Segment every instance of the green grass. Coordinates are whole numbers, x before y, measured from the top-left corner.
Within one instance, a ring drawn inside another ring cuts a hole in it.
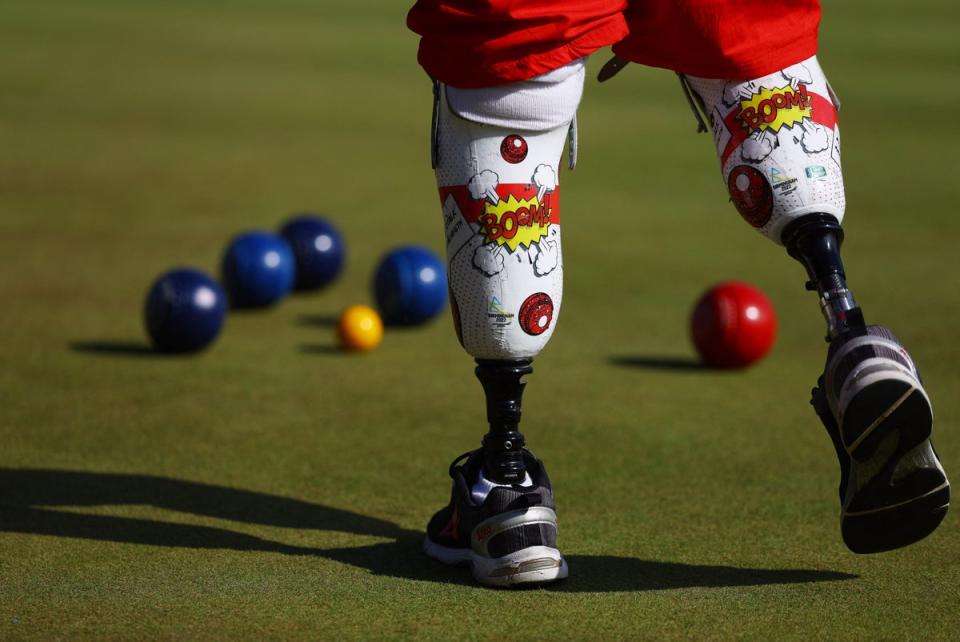
[[[565,300],[560,328],[529,379],[523,430],[553,476],[571,579],[553,589],[516,592],[483,590],[418,553],[420,530],[447,495],[446,465],[453,456],[476,445],[484,431],[482,393],[446,319],[416,331],[390,332],[380,350],[360,358],[331,353],[332,328],[309,321],[370,298],[367,284],[379,254],[392,245],[414,241],[442,250],[439,210],[428,158],[429,82],[415,64],[416,38],[403,28],[405,4],[378,0],[266,1],[33,0],[0,9],[0,639],[434,638],[439,639],[749,638],[955,638],[960,551],[954,514],[928,540],[898,552],[863,558],[847,552],[838,538],[835,455],[806,401],[823,360],[823,327],[814,296],[802,290],[802,268],[742,223],[726,200],[708,137],[694,137],[691,117],[671,73],[633,66],[602,88],[591,79],[581,114],[581,166],[564,177]],[[842,99],[848,205],[846,257],[853,287],[871,319],[894,326],[921,366],[937,411],[937,445],[948,471],[960,471],[956,257],[960,42],[954,37],[960,10],[948,0],[903,3],[836,0],[827,4],[820,57]],[[213,271],[226,238],[242,228],[276,226],[288,212],[320,208],[338,221],[350,243],[348,272],[322,295],[297,297],[266,313],[233,314],[214,349],[196,358],[162,358],[129,352],[80,349],[96,342],[135,347],[144,342],[139,311],[149,281],[169,265],[190,264]],[[613,366],[611,357],[691,355],[685,323],[692,302],[706,285],[729,277],[754,281],[769,293],[781,317],[778,345],[768,359],[742,374]]]

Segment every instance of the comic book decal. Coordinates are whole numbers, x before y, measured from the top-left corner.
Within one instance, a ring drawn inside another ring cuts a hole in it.
[[[480,232],[484,237],[486,243],[505,245],[514,253],[519,247],[528,249],[547,235],[551,222],[551,208],[549,196],[541,201],[537,197],[517,200],[512,194],[493,206],[487,205],[484,215],[480,219],[481,227]]]
[[[791,220],[812,213],[829,214],[841,221],[846,207],[839,150],[840,132],[832,93],[815,56],[797,64],[752,80],[727,80],[684,77],[710,122],[725,186],[737,210],[751,225],[776,242],[781,242],[782,231]]]
[[[451,113],[448,101],[440,99],[438,108],[435,168],[445,236],[452,313],[457,334],[465,351],[476,359],[533,359],[548,344],[562,305],[563,274],[559,166],[569,129],[569,122],[546,130],[512,130],[493,124],[479,123]]]
[[[498,247],[484,244],[476,248],[473,254],[472,266],[488,277],[501,273],[505,266],[505,260]]]
[[[473,251],[472,266],[487,277],[502,273],[507,257],[529,265],[533,275],[539,277],[548,275],[558,267],[560,254],[559,237],[559,187],[553,166],[542,164],[536,167],[529,183],[513,184],[501,183],[496,172],[485,170],[473,175],[466,186],[441,187],[439,191],[443,209],[448,247],[462,248],[475,237],[479,237],[480,243]]]
[[[838,167],[841,165],[841,148],[840,150],[841,143],[839,125],[834,130],[833,142],[831,146],[830,158],[835,162]]]
[[[498,174],[490,170],[484,170],[472,176],[466,186],[448,186],[438,188],[448,229],[448,240],[452,236],[450,227],[459,216],[468,223],[476,223],[486,215],[493,215],[493,219],[487,219],[492,227],[496,227],[506,215],[523,226],[560,224],[559,187],[555,170],[550,165],[539,165],[528,183],[501,183]],[[491,243],[504,234],[492,233],[489,239]],[[506,223],[508,229],[516,229],[510,221]],[[510,206],[500,203],[507,200]]]
[[[551,274],[558,266],[560,262],[560,249],[559,232],[557,228],[553,227],[549,231],[546,237],[541,240],[538,244],[538,251],[532,261],[534,274],[539,277],[545,276]]]
[[[519,135],[513,134],[504,138],[500,146],[500,152],[503,159],[509,163],[514,164],[520,163],[526,159],[528,152],[527,142]]]
[[[740,109],[736,116],[748,131],[770,130],[776,133],[785,125],[791,127],[811,117],[811,98],[806,85],[801,84],[795,89],[789,85],[771,90],[763,88],[749,98],[740,101]]]
[[[827,92],[818,93],[810,86],[814,81],[814,73],[803,63],[786,68],[772,77],[746,82],[730,81],[724,86],[721,101],[727,110],[723,114],[711,114],[718,145],[722,139],[721,158],[723,164],[742,144],[742,159],[747,162],[759,163],[767,157],[778,143],[777,135],[783,130],[800,129],[794,134],[807,153],[814,153],[827,149],[830,143],[829,129],[834,129],[837,123],[836,109]],[[718,115],[728,135],[724,136],[716,130],[722,125],[716,121]]]
[[[773,191],[762,173],[755,168],[745,165],[740,165],[733,169],[728,179],[728,188],[733,203],[740,214],[751,225],[758,228],[763,227],[770,219],[773,209]]]
[[[800,143],[810,152],[823,151],[829,144],[829,135],[826,129],[833,129],[837,122],[835,108],[828,98],[810,92],[805,85],[800,85],[798,89],[780,88],[773,91],[761,88],[746,100],[741,101],[723,117],[723,122],[731,134],[727,140],[721,154],[721,160],[725,162],[742,143],[743,160],[750,162],[759,162],[768,156],[778,142],[777,135],[786,130],[796,130]]]
[[[500,199],[500,195],[497,188],[500,182],[498,174],[491,170],[484,170],[471,177],[467,185],[467,190],[471,198],[475,201],[488,202],[494,205],[498,204]]]
[[[543,292],[538,292],[528,297],[523,303],[519,311],[519,322],[523,331],[530,335],[540,335],[548,329],[553,317],[554,307],[550,296]]]

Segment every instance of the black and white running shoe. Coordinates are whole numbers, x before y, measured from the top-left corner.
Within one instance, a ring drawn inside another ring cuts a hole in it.
[[[912,359],[890,330],[881,326],[870,326],[837,337],[830,346],[825,372],[812,392],[811,402],[833,441],[841,467],[840,495],[842,536],[847,546],[856,553],[875,553],[903,547],[924,538],[937,528],[949,506],[949,482],[931,443],[932,408]]]
[[[567,563],[556,546],[557,526],[554,500],[549,478],[541,462],[530,451],[523,451],[528,477],[525,483],[506,486],[480,483],[483,458],[481,449],[462,455],[451,463],[450,472],[453,482],[450,503],[434,515],[428,525],[423,550],[430,556],[446,564],[470,566],[475,579],[483,585],[499,587],[545,583],[565,578],[568,573]]]

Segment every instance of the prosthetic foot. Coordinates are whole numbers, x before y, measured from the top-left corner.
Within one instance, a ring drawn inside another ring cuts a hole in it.
[[[475,579],[483,585],[500,587],[551,582],[567,577],[568,565],[556,547],[557,526],[554,500],[549,478],[542,463],[530,451],[520,450],[527,478],[524,484],[506,485],[494,484],[483,478],[484,457],[481,449],[459,456],[449,467],[453,485],[449,504],[433,516],[428,525],[424,548],[427,555],[447,564],[469,566]]]
[[[932,408],[913,360],[889,328],[866,325],[848,287],[839,251],[843,233],[832,216],[808,215],[786,226],[783,239],[790,254],[805,265],[810,279],[807,288],[818,291],[827,326],[829,347],[824,373],[813,392],[812,404],[832,439],[841,465],[841,531],[845,544],[856,553],[879,552],[905,546],[925,537],[938,526],[949,506],[949,482],[929,439],[932,426]]]
[[[929,439],[932,425],[931,405],[913,361],[891,331],[880,326],[868,326],[847,284],[840,251],[845,203],[840,160],[840,137],[834,97],[815,57],[766,76],[744,82],[682,77],[683,85],[700,120],[709,119],[730,198],[744,219],[770,239],[785,246],[789,254],[805,266],[808,276],[807,289],[817,291],[827,327],[828,355],[824,373],[813,392],[813,404],[836,449],[841,468],[841,529],[846,546],[858,553],[878,552],[907,545],[930,534],[942,520],[949,502],[949,484]]]
[[[481,449],[462,455],[451,464],[450,471],[453,482],[450,504],[433,516],[428,526],[424,549],[427,554],[445,563],[470,565],[475,580],[485,585],[498,586],[547,582],[567,577],[567,564],[556,546],[557,523],[552,488],[542,463],[524,447],[524,439],[518,428],[524,375],[532,372],[529,361],[478,361],[476,372],[486,392],[490,430],[484,438]]]
[[[875,378],[873,383],[860,387],[856,402],[847,408],[857,420],[857,426],[867,422],[873,439],[867,447],[854,448],[855,455],[851,455],[851,440],[845,437],[828,400],[831,384],[821,377],[812,392],[811,404],[826,428],[835,448],[840,465],[841,534],[847,547],[855,553],[875,553],[903,547],[922,539],[935,530],[947,512],[950,493],[949,482],[928,437],[931,417],[929,404],[922,388],[908,382],[902,393],[900,387],[887,393],[886,388],[901,380],[902,359],[891,359],[888,352],[892,335],[884,328],[875,326],[866,329],[867,334],[849,340],[844,345],[858,344],[849,351],[860,350],[872,354],[864,362],[864,369],[891,369],[898,372],[889,379]],[[839,350],[830,361],[836,365],[841,358]]]

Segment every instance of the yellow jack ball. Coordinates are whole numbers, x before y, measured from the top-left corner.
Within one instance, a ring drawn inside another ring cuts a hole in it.
[[[354,351],[368,351],[374,349],[381,343],[383,336],[383,323],[378,313],[373,309],[364,305],[354,305],[349,307],[341,314],[338,324],[338,335],[341,348]]]

